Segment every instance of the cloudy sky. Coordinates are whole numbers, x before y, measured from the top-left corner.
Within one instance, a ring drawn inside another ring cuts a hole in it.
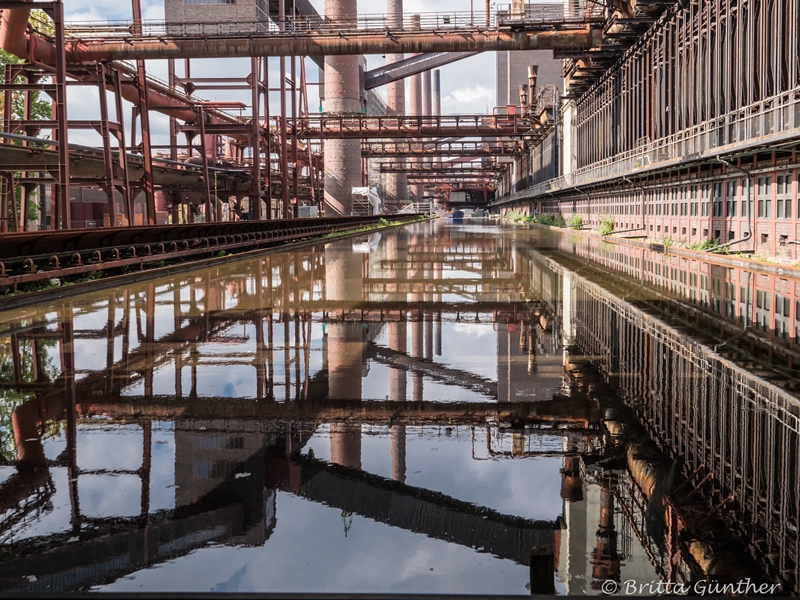
[[[495,53],[485,53],[441,68],[442,86],[442,107],[445,114],[467,114],[482,113],[492,109],[495,103]],[[128,0],[68,0],[65,4],[68,21],[130,20],[132,15]],[[225,76],[246,76],[250,62],[245,59],[218,59],[192,61],[193,76],[212,76],[224,70]],[[81,87],[71,89],[69,94],[81,97],[69,102],[70,119],[94,119],[99,109],[96,91]],[[404,7],[406,13],[419,13],[441,11],[469,11],[471,0],[405,0]],[[150,118],[155,144],[167,144],[168,118],[154,112]],[[141,0],[144,19],[162,21],[164,17],[164,0]],[[240,100],[249,103],[249,92],[240,97],[232,92],[202,91],[198,95],[210,100]],[[101,142],[95,132],[75,131],[70,133],[71,141],[90,145],[97,145]],[[380,1],[359,0],[359,12],[363,14],[384,12],[385,3]],[[162,80],[168,79],[166,61],[148,61],[148,73]],[[309,59],[307,63],[308,78],[311,83],[317,79],[317,69]],[[381,56],[369,56],[369,68],[375,68],[385,63]],[[318,104],[314,87],[309,90],[311,111]],[[271,99],[273,110],[278,110],[279,95],[273,93]],[[311,0],[322,15],[325,0]],[[277,80],[278,59],[271,59],[270,64]],[[482,12],[484,4],[481,0],[474,0],[476,11]]]

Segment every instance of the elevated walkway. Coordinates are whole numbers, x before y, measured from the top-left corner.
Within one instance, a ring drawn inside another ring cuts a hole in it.
[[[485,15],[469,12],[437,12],[408,15],[401,21],[384,14],[335,19],[313,15],[288,16],[281,22],[248,22],[186,23],[146,22],[140,28],[129,22],[92,22],[67,24],[67,62],[172,58],[213,58],[247,56],[304,56],[403,53],[413,54],[439,52],[477,52],[499,50],[558,49],[570,50],[591,48],[600,45],[605,17],[603,7],[579,1],[579,6],[569,13],[549,5],[527,9],[523,14],[512,16],[508,10]]]
[[[296,123],[299,139],[380,139],[388,138],[499,137],[520,137],[530,134],[534,126],[530,117],[515,114],[503,115],[451,115],[429,116],[408,115],[400,116],[371,116],[355,114],[339,115],[325,115],[297,119]],[[213,126],[205,126],[206,133],[215,133]]]

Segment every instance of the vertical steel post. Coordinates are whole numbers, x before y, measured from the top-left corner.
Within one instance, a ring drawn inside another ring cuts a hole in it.
[[[294,207],[293,217],[299,216],[299,183],[297,123],[297,57],[292,56],[290,69],[292,82],[291,93],[291,102],[292,128],[291,149],[293,170],[292,175],[292,196],[295,208]]]
[[[53,229],[71,229],[71,221],[69,155],[68,140],[66,60],[63,3],[59,0],[53,2],[53,13],[56,54],[56,68],[55,83],[56,89],[55,116],[59,158],[58,179],[55,189],[57,194],[58,215],[54,224]]]
[[[252,57],[251,62],[251,72],[250,76],[252,109],[250,136],[250,142],[253,158],[250,186],[250,219],[261,220],[261,198],[262,194],[261,183],[261,166],[260,162],[261,148],[260,108],[261,98],[261,83],[260,79],[261,65],[262,58]],[[267,144],[267,169],[269,169],[269,144]]]
[[[142,138],[141,150],[144,166],[143,188],[144,190],[148,225],[156,225],[155,190],[154,186],[149,114],[148,87],[144,60],[136,60],[136,81],[138,97],[138,104]],[[140,0],[132,0],[133,14],[133,35],[142,35],[142,21]]]

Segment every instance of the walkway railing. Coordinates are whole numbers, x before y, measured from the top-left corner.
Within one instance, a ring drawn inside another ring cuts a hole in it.
[[[576,170],[571,173],[537,184],[510,196],[498,199],[497,203],[511,202],[518,199],[534,197],[636,173],[692,159],[712,158],[717,153],[722,154],[738,151],[760,145],[785,141],[796,141],[800,139],[800,87],[740,109],[664,138],[644,143],[639,147]]]
[[[530,133],[532,126],[531,118],[520,115],[456,115],[434,116],[370,116],[354,114],[355,115],[323,115],[304,118],[297,121],[298,137],[302,139],[347,138],[363,139],[374,138],[416,138],[490,136],[520,136]]]
[[[398,210],[396,214],[433,214],[434,210],[434,206],[432,202],[413,202],[401,208],[403,209]]]
[[[141,33],[136,32],[133,23],[128,21],[109,21],[69,22],[66,27],[66,38],[79,38],[84,41],[117,39],[184,36],[227,36],[239,34],[263,34],[292,37],[307,34],[330,33],[346,35],[352,34],[404,32],[461,31],[523,26],[527,29],[548,29],[555,26],[565,29],[583,27],[589,22],[603,22],[604,12],[598,5],[581,0],[576,10],[568,12],[559,5],[549,4],[529,5],[521,18],[512,16],[509,10],[503,7],[489,15],[467,11],[450,11],[413,14],[407,13],[401,18],[385,14],[371,14],[340,18],[304,15],[288,16],[283,20],[239,21],[223,21],[195,23],[177,23],[155,20],[143,22]]]

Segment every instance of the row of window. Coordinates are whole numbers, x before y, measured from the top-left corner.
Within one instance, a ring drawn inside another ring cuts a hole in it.
[[[747,180],[742,179],[741,213],[737,215],[739,200],[736,180],[730,180],[725,183],[725,199],[722,194],[723,182],[686,186],[668,191],[654,191],[649,194],[650,200],[647,207],[647,214],[654,216],[750,217],[752,213],[752,200],[749,193]],[[775,215],[778,219],[792,219],[792,174],[776,176]],[[772,189],[772,176],[763,176],[756,179],[756,202],[757,216],[761,218],[771,218],[773,206]],[[639,214],[639,203],[632,199],[627,203],[611,200],[601,200],[599,204],[601,208],[606,205],[610,214]],[[702,194],[698,202],[698,188]],[[798,206],[798,218],[800,218],[800,206]]]
[[[184,0],[184,5],[236,5],[236,0]]]

